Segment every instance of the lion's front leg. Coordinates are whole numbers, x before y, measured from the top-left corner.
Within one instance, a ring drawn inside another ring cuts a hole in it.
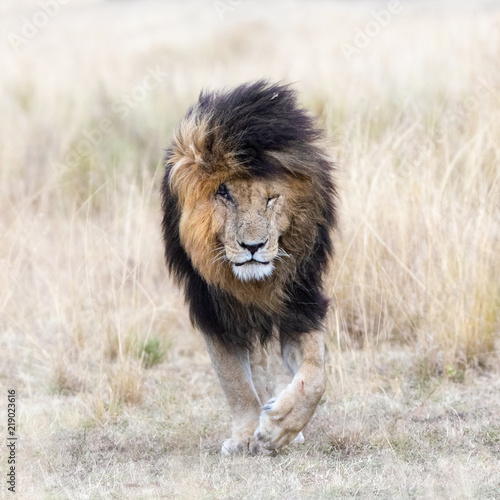
[[[243,349],[233,351],[228,349],[216,340],[209,337],[204,336],[208,352],[229,405],[232,418],[232,436],[224,441],[221,452],[225,455],[244,453],[248,451],[249,442],[259,424],[259,419],[261,403],[253,385],[248,351]]]
[[[283,341],[282,352],[285,363],[295,374],[290,384],[279,393],[276,399],[271,400],[263,406],[258,429],[254,432],[256,439],[269,449],[276,449],[288,444],[295,439],[298,434],[310,420],[325,390],[326,382],[324,363],[324,345],[323,332],[318,331],[303,335],[298,343]]]

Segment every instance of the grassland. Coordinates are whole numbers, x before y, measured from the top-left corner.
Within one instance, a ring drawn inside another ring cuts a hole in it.
[[[4,0],[1,7],[0,148],[0,368],[3,416],[8,387],[17,389],[18,435],[17,489],[19,498],[500,498],[500,376],[498,355],[500,326],[500,6],[403,2],[384,27],[376,19],[386,3],[310,2],[153,2],[83,0],[60,4],[44,25],[40,3]],[[159,230],[159,194],[162,149],[168,145],[175,124],[202,88],[217,88],[263,77],[295,83],[303,105],[317,115],[328,132],[338,170],[342,210],[335,263],[327,284],[334,305],[328,323],[328,392],[305,433],[306,444],[285,450],[277,457],[244,457],[223,461],[218,450],[229,429],[229,415],[199,335],[191,328],[181,297],[165,274]],[[7,473],[6,449],[2,448],[0,471]],[[0,494],[10,494],[3,479]]]

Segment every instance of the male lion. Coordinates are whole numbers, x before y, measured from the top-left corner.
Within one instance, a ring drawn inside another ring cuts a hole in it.
[[[322,291],[322,276],[333,253],[331,234],[336,222],[335,207],[336,194],[332,176],[333,166],[321,146],[323,134],[309,115],[297,105],[295,94],[288,86],[259,82],[242,85],[226,93],[201,93],[198,102],[191,107],[175,132],[173,142],[165,156],[166,171],[162,185],[163,233],[167,266],[178,284],[183,286],[192,321],[201,330],[213,365],[226,396],[232,416],[232,436],[223,443],[222,454],[276,450],[294,440],[311,418],[325,389],[323,322],[329,304]],[[284,361],[278,369],[271,361],[280,353]],[[266,379],[270,373],[275,381]]]

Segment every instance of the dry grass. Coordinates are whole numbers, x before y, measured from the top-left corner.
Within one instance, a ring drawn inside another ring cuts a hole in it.
[[[127,2],[81,1],[61,5],[58,13],[16,52],[10,44],[9,33],[20,33],[24,20],[40,10],[38,3],[5,1],[2,6],[0,105],[0,337],[2,386],[18,389],[19,437],[18,489],[20,498],[351,498],[500,498],[500,387],[497,355],[500,326],[500,75],[498,71],[500,9],[407,5],[360,53],[347,60],[341,49],[384,5],[324,2],[241,4],[220,19],[210,2]],[[218,449],[229,428],[229,416],[199,335],[191,329],[181,298],[166,277],[159,234],[159,161],[175,124],[202,87],[226,86],[262,77],[296,82],[303,104],[319,116],[332,138],[332,152],[338,161],[342,201],[342,230],[337,242],[337,258],[327,285],[336,305],[328,324],[328,392],[306,434],[306,444],[277,456],[221,460]],[[156,75],[156,87],[144,89],[147,74]]]

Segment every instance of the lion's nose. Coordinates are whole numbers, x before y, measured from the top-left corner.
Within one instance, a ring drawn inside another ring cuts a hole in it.
[[[240,246],[244,248],[245,249],[249,250],[252,255],[254,254],[262,247],[267,243],[267,239],[266,241],[260,243],[252,244],[248,244],[243,242],[239,242]]]

